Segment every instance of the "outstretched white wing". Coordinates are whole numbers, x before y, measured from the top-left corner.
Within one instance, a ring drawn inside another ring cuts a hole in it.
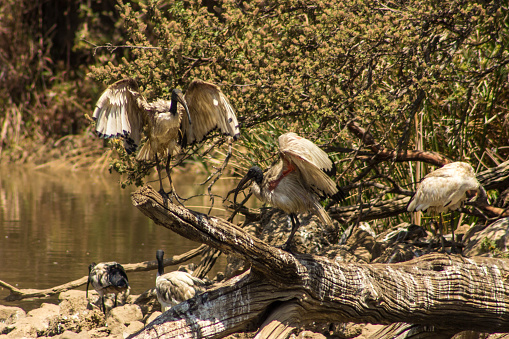
[[[310,187],[331,196],[337,193],[338,189],[336,184],[323,170],[330,171],[333,165],[327,154],[312,142],[292,132],[281,135],[278,140],[281,157],[284,163],[283,171],[292,166],[296,166],[300,172],[305,183]]]
[[[143,100],[141,96],[138,92],[138,87],[134,79],[128,78],[119,81],[109,86],[102,94],[97,102],[93,115],[94,120],[96,120],[96,131],[100,137],[107,138],[116,138],[121,137],[125,138],[127,142],[126,149],[133,151],[140,142],[144,119],[146,114],[145,110],[140,107],[139,100]]]
[[[191,120],[191,125],[184,115],[182,122],[183,145],[201,141],[208,133],[218,127],[223,134],[230,135],[236,139],[240,134],[239,127],[235,111],[231,105],[228,99],[220,89],[219,87],[211,83],[198,79],[191,82],[185,94],[185,98],[190,112]]]

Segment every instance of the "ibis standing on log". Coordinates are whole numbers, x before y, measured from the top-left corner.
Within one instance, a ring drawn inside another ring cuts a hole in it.
[[[344,192],[337,185],[324,171],[334,171],[333,164],[326,153],[312,142],[293,133],[285,133],[278,138],[280,160],[277,164],[268,169],[265,175],[259,166],[253,166],[239,183],[235,191],[234,204],[238,193],[250,180],[254,180],[251,190],[258,199],[282,210],[289,215],[292,225],[290,236],[282,248],[288,250],[300,223],[296,213],[311,212],[317,216],[324,225],[333,226],[332,220],[320,202],[320,197],[327,196],[332,197],[337,200],[343,200],[345,196]]]
[[[158,99],[149,103],[139,92],[137,82],[131,78],[126,78],[111,85],[104,91],[97,103],[92,117],[96,122],[96,133],[103,138],[123,138],[125,150],[129,153],[135,152],[140,143],[143,130],[146,126],[147,140],[136,156],[137,161],[155,161],[159,176],[160,186],[160,193],[164,193],[161,175],[160,160],[167,157],[166,170],[172,192],[173,188],[170,173],[170,163],[171,157],[179,152],[180,148],[192,143],[201,141],[208,133],[217,127],[225,134],[237,139],[240,133],[235,112],[228,100],[219,87],[214,84],[197,79],[191,82],[185,95],[177,88],[172,91],[171,100]]]
[[[104,301],[104,295],[114,293],[115,295],[115,299],[114,306],[117,306],[117,294],[129,290],[129,285],[127,276],[123,266],[116,262],[107,262],[98,264],[94,263],[89,265],[89,273],[87,282],[86,295],[88,300],[88,293],[89,283],[91,283],[93,287],[98,293],[101,299],[102,309],[103,313],[106,313]]]
[[[470,164],[463,162],[454,162],[445,165],[426,175],[421,181],[417,188],[417,190],[410,200],[406,208],[410,212],[422,211],[440,215],[439,227],[442,244],[442,249],[445,250],[443,235],[443,222],[442,213],[449,210],[453,211],[459,209],[467,199],[477,195],[478,201],[487,199],[486,191],[476,178],[474,170]],[[451,215],[452,247],[455,251],[453,219]]]
[[[182,302],[195,296],[195,294],[204,292],[206,289],[206,283],[200,279],[186,272],[180,271],[174,271],[165,274],[163,261],[164,253],[163,249],[156,252],[156,257],[158,265],[158,271],[156,279],[156,288],[157,298],[161,306],[162,312]]]

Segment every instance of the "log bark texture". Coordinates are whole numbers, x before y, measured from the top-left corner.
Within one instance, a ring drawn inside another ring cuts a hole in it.
[[[227,221],[183,208],[162,200],[161,196],[150,187],[143,187],[132,195],[133,204],[157,224],[170,229],[187,238],[204,243],[216,249],[242,257],[252,265],[250,270],[170,309],[133,337],[139,338],[218,338],[239,331],[257,331],[260,338],[286,338],[293,329],[309,322],[344,322],[348,321],[387,324],[401,322],[432,326],[451,331],[472,330],[490,333],[509,332],[509,261],[504,259],[472,258],[442,254],[430,254],[408,262],[393,264],[362,264],[340,263],[321,257],[302,254],[292,254],[268,245]]]

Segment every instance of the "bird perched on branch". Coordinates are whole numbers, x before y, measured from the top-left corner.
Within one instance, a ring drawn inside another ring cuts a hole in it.
[[[161,306],[162,312],[182,302],[195,296],[195,294],[204,292],[206,289],[206,283],[200,279],[186,272],[180,271],[174,271],[165,274],[163,262],[164,251],[159,249],[156,253],[156,257],[158,264],[158,271],[156,279],[156,288],[157,298]]]
[[[424,177],[419,184],[415,193],[410,200],[407,206],[407,211],[411,212],[422,211],[440,215],[439,227],[443,250],[445,250],[443,236],[443,220],[442,213],[449,210],[453,211],[459,209],[467,199],[476,196],[478,201],[487,200],[486,192],[483,187],[476,178],[474,170],[470,164],[463,162],[454,162],[445,165],[431,172]],[[452,243],[454,249],[454,228],[451,214],[451,221]]]
[[[260,200],[282,210],[289,215],[292,225],[292,229],[289,237],[283,248],[288,249],[295,233],[301,224],[296,213],[311,212],[317,216],[324,225],[333,226],[331,218],[320,203],[320,197],[329,196],[339,201],[345,198],[344,192],[324,171],[330,172],[334,170],[333,164],[325,152],[312,142],[293,133],[285,133],[278,138],[280,160],[277,164],[268,169],[265,175],[257,165],[250,168],[235,190],[234,204],[238,193],[248,182],[253,181],[251,191]]]
[[[135,152],[140,143],[144,128],[147,140],[136,156],[137,161],[155,161],[158,172],[160,184],[160,193],[164,193],[161,174],[160,160],[167,157],[166,170],[172,192],[173,188],[170,173],[170,165],[171,157],[179,152],[181,147],[200,141],[213,129],[218,128],[225,134],[237,139],[240,133],[235,112],[228,100],[219,87],[211,83],[200,80],[195,80],[191,82],[185,95],[177,88],[172,91],[171,100],[159,99],[149,102],[141,95],[136,81],[130,78],[126,78],[111,85],[104,91],[97,103],[92,117],[96,122],[96,133],[103,138],[123,138],[125,150],[129,153]]]
[[[106,262],[97,264],[93,263],[89,265],[89,273],[87,282],[86,295],[88,300],[88,292],[89,284],[91,283],[93,287],[98,293],[101,299],[103,313],[105,313],[104,295],[115,293],[115,300],[114,305],[117,306],[117,295],[129,289],[128,279],[124,269],[118,262]]]

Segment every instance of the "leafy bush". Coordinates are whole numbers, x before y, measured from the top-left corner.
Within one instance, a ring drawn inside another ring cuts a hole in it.
[[[392,3],[350,0],[346,1],[301,1],[207,2],[208,8],[198,1],[174,2],[139,1],[136,5],[120,2],[118,8],[126,31],[124,55],[103,66],[92,67],[91,78],[108,84],[125,76],[137,78],[148,98],[168,97],[172,87],[184,88],[194,77],[220,83],[239,114],[243,132],[236,148],[249,150],[235,153],[236,167],[241,174],[254,162],[268,167],[276,158],[277,137],[287,131],[294,131],[316,142],[332,153],[343,172],[340,177],[353,188],[362,180],[375,179],[385,181],[388,186],[413,184],[418,178],[406,162],[378,161],[369,146],[349,133],[349,123],[355,121],[371,134],[378,148],[400,151],[417,148],[440,153],[454,161],[469,161],[479,169],[495,165],[507,158],[508,131],[507,126],[508,88],[507,13],[500,2],[447,1],[411,1]],[[378,190],[364,189],[365,199],[377,196]]]
[[[14,134],[38,134],[45,138],[84,130],[80,113],[90,113],[102,87],[127,76],[136,78],[147,98],[169,97],[172,87],[184,89],[192,79],[199,78],[219,83],[237,111],[242,129],[242,139],[235,144],[233,169],[241,175],[254,162],[266,167],[277,159],[277,136],[288,131],[294,131],[320,145],[332,155],[339,169],[338,181],[353,189],[361,187],[361,199],[390,199],[390,193],[412,185],[429,170],[402,158],[380,158],[379,150],[403,151],[417,149],[436,152],[454,161],[468,161],[480,170],[507,160],[509,135],[507,126],[509,42],[507,2],[433,1],[378,2],[357,0],[337,1],[161,1],[138,0],[130,3],[106,1],[90,4],[77,0],[71,2],[55,1],[57,5],[38,2],[33,6],[26,2],[19,8],[10,0],[1,6],[2,38],[4,70],[1,80],[5,89],[0,92],[0,102],[9,108],[3,122],[10,120],[23,126],[0,133],[2,143],[15,139]],[[363,139],[352,131],[352,123],[362,127],[370,136]],[[203,152],[189,152],[186,156],[201,160]],[[133,172],[140,169],[116,164],[116,168]],[[62,27],[69,29],[64,37],[56,33]],[[84,81],[84,74],[89,68],[91,81]],[[382,183],[385,188],[373,187],[372,182]],[[202,161],[206,169],[211,156]],[[135,175],[131,181],[141,183]]]

